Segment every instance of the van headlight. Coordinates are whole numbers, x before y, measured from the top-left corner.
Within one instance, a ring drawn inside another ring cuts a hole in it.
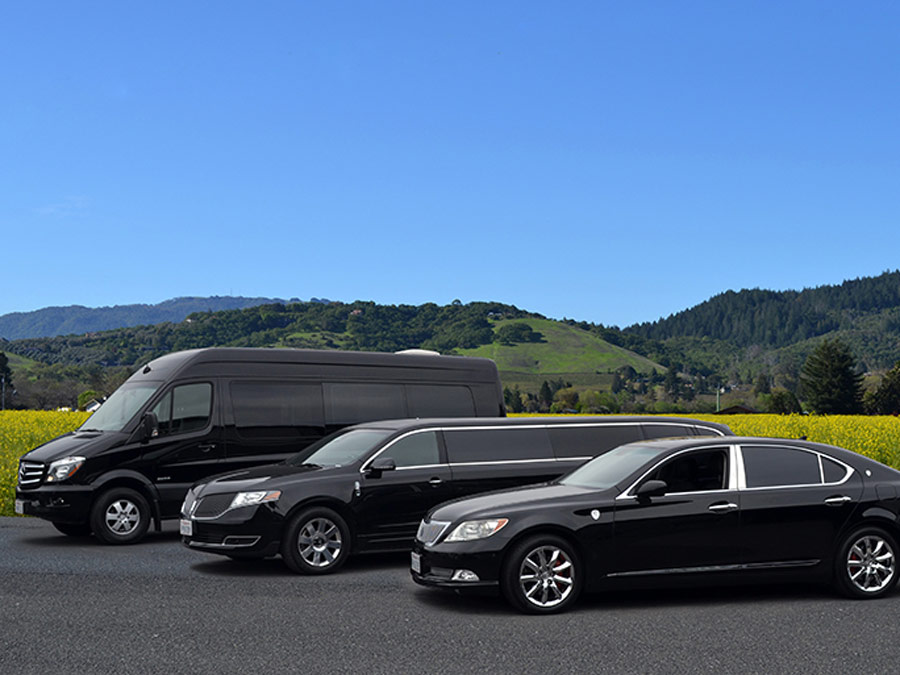
[[[266,502],[277,501],[281,495],[281,491],[253,491],[251,492],[241,492],[236,494],[229,508],[232,509],[248,506],[255,505]]]
[[[508,519],[504,518],[489,519],[466,521],[457,526],[448,536],[444,542],[464,541],[468,541],[486,538],[491,536],[500,530],[508,523]]]
[[[85,460],[85,457],[75,456],[70,456],[51,462],[46,479],[46,483],[63,481],[71,477],[82,465]]]

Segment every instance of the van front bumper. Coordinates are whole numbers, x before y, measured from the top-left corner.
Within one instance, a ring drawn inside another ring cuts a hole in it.
[[[23,490],[16,488],[15,499],[22,502],[24,515],[35,516],[53,522],[72,524],[82,524],[88,522],[94,492],[92,487],[80,485],[58,485],[48,486],[44,485],[33,489]]]

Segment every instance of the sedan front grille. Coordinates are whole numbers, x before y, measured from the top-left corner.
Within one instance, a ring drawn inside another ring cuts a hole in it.
[[[193,511],[193,517],[199,519],[213,519],[222,515],[230,506],[234,498],[235,494],[217,494],[207,497],[203,497],[199,499]]]
[[[18,486],[23,489],[33,488],[39,486],[43,479],[46,471],[46,466],[41,463],[26,461],[20,461],[18,475]]]
[[[416,539],[427,545],[435,543],[450,524],[449,522],[434,521],[426,522],[424,519],[420,524],[417,532]]]

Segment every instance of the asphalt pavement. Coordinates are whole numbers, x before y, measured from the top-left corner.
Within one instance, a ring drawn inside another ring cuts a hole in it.
[[[827,588],[796,586],[621,592],[586,597],[567,614],[539,617],[516,614],[497,595],[465,596],[419,588],[409,579],[407,554],[355,558],[338,574],[318,578],[293,575],[277,560],[241,562],[188,550],[180,544],[174,523],[136,546],[104,547],[91,538],[66,538],[42,520],[0,517],[0,673],[41,673],[368,673],[895,673],[900,671],[900,593],[879,601],[843,600]]]

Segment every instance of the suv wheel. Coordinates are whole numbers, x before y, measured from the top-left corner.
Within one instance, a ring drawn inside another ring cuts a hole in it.
[[[326,574],[334,572],[342,566],[349,555],[350,549],[350,531],[344,519],[333,510],[323,507],[313,507],[300,512],[288,523],[281,547],[281,554],[287,566],[294,572],[304,574]]]
[[[95,536],[106,544],[130,544],[139,541],[145,536],[150,524],[150,508],[146,499],[137,491],[127,488],[114,488],[100,495],[92,507],[90,523]]]

